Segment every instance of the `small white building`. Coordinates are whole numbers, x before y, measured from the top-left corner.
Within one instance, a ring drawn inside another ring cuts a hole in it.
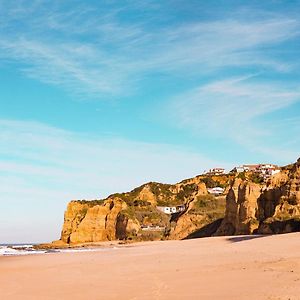
[[[213,188],[209,188],[207,189],[208,193],[216,195],[220,195],[224,193],[225,189],[220,187],[215,187]]]
[[[173,214],[177,213],[182,212],[185,210],[185,206],[183,203],[182,205],[174,206],[157,206],[157,209],[166,214]]]
[[[233,173],[234,172],[240,173],[248,171],[247,169],[242,166],[237,166],[239,167],[236,167],[233,169]]]
[[[144,226],[142,225],[141,227],[142,231],[164,231],[165,229],[165,227],[160,226],[156,225],[158,226],[152,225]]]
[[[238,173],[247,172],[252,171],[250,172],[257,171],[257,169],[258,169],[260,165],[259,164],[255,164],[249,165],[250,164],[246,165],[243,165],[235,167],[232,171],[231,169],[231,173]]]
[[[225,174],[225,169],[223,168],[211,168],[213,169],[209,169],[209,171],[205,174],[210,175],[221,175]]]

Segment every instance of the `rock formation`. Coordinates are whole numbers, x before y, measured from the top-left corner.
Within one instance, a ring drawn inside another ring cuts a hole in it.
[[[128,193],[114,194],[103,200],[85,201],[75,200],[70,202],[65,213],[63,227],[60,242],[71,244],[89,243],[114,240],[119,239],[144,240],[167,239],[181,239],[199,228],[224,215],[224,203],[220,204],[221,210],[218,204],[213,207],[206,208],[203,203],[211,203],[212,198],[208,196],[205,182],[206,176],[198,176],[173,185],[151,182],[143,185]],[[158,210],[156,206],[173,206],[185,204],[185,211],[172,215],[168,215]],[[202,207],[197,209],[198,201],[202,201]],[[223,182],[229,182],[229,177],[224,176]],[[210,183],[215,181],[210,178]],[[206,213],[206,209],[211,212]],[[215,215],[214,211],[218,211]]]
[[[62,241],[66,243],[84,243],[102,241],[112,240],[116,239],[117,230],[116,232],[117,216],[121,210],[126,209],[127,205],[123,200],[116,198],[115,200],[110,199],[101,204],[92,205],[86,202],[74,201],[70,202],[65,213],[64,223],[61,238]]]
[[[266,234],[300,231],[300,158],[296,163],[282,168],[281,172],[271,177],[265,182],[261,182],[254,173],[214,176],[201,175],[173,185],[151,182],[143,185],[127,193],[114,194],[103,200],[85,201],[71,201],[66,210],[63,228],[60,240],[55,245],[89,243],[114,240],[147,240],[178,239],[218,235],[230,235],[260,233]],[[226,201],[224,196],[217,197],[207,194],[207,188],[220,185],[226,188]],[[166,214],[159,210],[159,206],[177,207],[184,204],[185,210],[171,215]]]
[[[225,217],[217,233],[221,235],[246,234],[254,231],[256,224],[257,201],[261,193],[261,186],[257,184],[250,182],[244,181],[239,178],[235,179],[228,192],[226,200],[226,208]]]
[[[300,218],[300,159],[296,163],[287,167],[283,167],[280,173],[273,176],[267,182],[260,184],[252,182],[249,177],[244,180],[236,178],[231,185],[227,196],[225,217],[216,233],[218,235],[250,234],[255,233],[271,234],[272,233],[281,233],[295,231],[299,226],[298,222]]]

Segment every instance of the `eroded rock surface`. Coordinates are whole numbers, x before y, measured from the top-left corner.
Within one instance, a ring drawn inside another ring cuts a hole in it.
[[[206,209],[205,204],[197,214],[194,205],[200,201],[204,201],[208,193],[202,175],[197,177],[185,180],[174,185],[151,182],[143,185],[130,192],[119,194],[114,194],[103,200],[89,201],[71,201],[68,206],[64,218],[64,223],[60,241],[65,243],[72,244],[89,243],[114,240],[119,239],[148,240],[167,239],[180,239],[185,237],[200,227],[205,225],[215,218],[220,217],[212,214],[208,217],[206,214]],[[185,210],[177,214],[171,216],[160,211],[157,206],[176,206],[178,205],[185,205]],[[222,217],[224,213],[224,209],[222,208]],[[224,176],[223,183],[227,180]]]
[[[294,164],[281,169],[283,170],[269,179],[266,183],[262,184],[254,183],[248,180],[243,180],[236,178],[230,187],[227,197],[225,218],[217,231],[216,235],[227,235],[242,234],[261,233],[266,234],[290,232],[296,230],[300,217],[300,159]]]
[[[98,204],[91,206],[88,204],[77,201],[73,201],[69,204],[65,215],[65,219],[62,233],[61,240],[67,243],[83,243],[105,241],[116,239],[116,223],[119,212],[127,207],[126,203],[120,199],[115,199],[113,200],[109,199],[102,204]]]
[[[214,235],[230,235],[260,233],[269,234],[295,231],[300,229],[300,159],[295,164],[283,167],[280,173],[276,174],[265,183],[255,182],[249,175],[242,179],[238,174],[233,175],[209,177],[201,176],[194,177],[173,185],[151,182],[143,185],[127,193],[114,194],[103,200],[89,201],[71,201],[67,207],[60,242],[70,244],[89,243],[116,240],[146,240],[179,239],[190,237],[200,237]],[[207,189],[211,185],[222,185],[225,189],[226,196],[215,197],[208,194]],[[185,210],[172,215],[168,215],[158,210],[159,206],[175,207],[184,204]]]

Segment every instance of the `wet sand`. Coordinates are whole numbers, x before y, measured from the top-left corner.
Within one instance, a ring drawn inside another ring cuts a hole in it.
[[[0,257],[0,299],[107,299],[264,299],[270,299],[274,300],[285,299],[300,299],[300,232],[291,234],[257,237],[250,236],[236,237],[219,237],[179,241],[152,242],[135,244],[114,249],[106,249],[95,252],[45,254],[40,255],[16,257]]]

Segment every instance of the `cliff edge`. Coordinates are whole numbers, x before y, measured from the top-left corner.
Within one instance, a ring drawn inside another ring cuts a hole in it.
[[[236,178],[230,186],[226,201],[226,210],[224,219],[217,231],[215,235],[232,235],[257,233],[261,234],[284,233],[300,230],[300,158],[296,163],[282,168],[281,172],[271,177],[264,183],[255,183],[249,178],[242,179]]]
[[[264,181],[254,172],[240,173],[215,176],[200,175],[172,185],[153,182],[147,183],[129,192],[114,194],[105,199],[92,201],[76,200],[70,202],[65,213],[63,227],[60,240],[56,244],[75,245],[85,243],[119,240],[143,241],[148,240],[180,239],[219,235],[267,234],[300,231],[300,158],[296,163],[281,168],[280,172]],[[225,190],[224,194],[216,196],[208,193],[208,189],[214,186],[222,186]]]
[[[214,185],[219,184],[228,185],[232,177],[230,174],[218,177],[198,176],[194,178],[188,179],[174,185],[151,182],[143,185],[135,189],[130,192],[114,194],[105,199],[89,201],[81,200],[73,200],[68,205],[64,217],[64,222],[60,240],[60,243],[72,244],[91,243],[116,240],[132,240],[134,241],[145,240],[178,239],[184,238],[196,230],[224,216],[225,206],[225,197],[215,197],[207,193],[207,185]],[[164,210],[176,210],[171,213]],[[216,182],[217,178],[221,182]]]

